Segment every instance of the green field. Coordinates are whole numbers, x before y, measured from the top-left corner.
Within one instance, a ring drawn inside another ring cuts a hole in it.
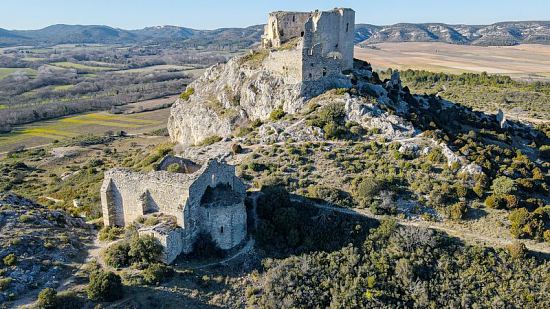
[[[103,71],[116,70],[116,68],[104,66],[91,66],[77,63],[69,62],[56,62],[50,64],[52,65],[63,68],[69,68],[85,70],[94,71]]]
[[[5,134],[0,134],[0,154],[16,148],[20,146],[33,147],[47,144],[57,140],[61,140],[81,135],[90,134],[101,135],[108,131],[124,131],[128,133],[139,133],[146,132],[165,127],[169,113],[169,109],[163,109],[154,111],[128,115],[113,115],[106,112],[101,112],[72,116],[59,119],[40,122],[16,127],[11,133]]]
[[[34,75],[36,74],[36,70],[27,68],[0,68],[0,79],[2,79],[17,71],[21,71],[27,74],[28,75]]]
[[[61,85],[53,86],[53,90],[57,91],[61,91],[68,90],[74,87],[74,85],[69,84],[67,85]]]

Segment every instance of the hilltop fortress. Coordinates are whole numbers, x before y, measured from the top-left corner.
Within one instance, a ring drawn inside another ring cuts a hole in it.
[[[355,12],[351,9],[337,8],[329,11],[301,12],[275,12],[270,14],[258,49],[253,51],[244,56],[234,58],[223,64],[219,64],[207,69],[204,75],[193,82],[188,87],[189,96],[184,96],[173,105],[168,123],[168,130],[173,141],[185,145],[199,144],[204,138],[211,136],[230,136],[235,128],[253,120],[266,120],[274,109],[281,108],[288,113],[294,113],[302,109],[305,101],[334,88],[350,88],[352,84]]]
[[[326,12],[275,12],[270,14],[261,43],[261,48],[245,56],[232,59],[226,64],[220,64],[207,69],[204,75],[188,86],[185,95],[173,105],[168,123],[168,130],[173,141],[186,145],[197,144],[206,137],[231,135],[235,128],[255,119],[265,120],[275,108],[281,108],[290,113],[300,110],[306,100],[334,88],[350,88],[352,84],[351,72],[353,65],[354,11],[350,9],[336,9]],[[200,234],[208,234],[221,249],[227,250],[238,246],[246,237],[247,214],[244,202],[246,191],[244,183],[235,176],[235,168],[217,159],[211,160],[202,165],[178,157],[168,157],[159,164],[159,170],[148,173],[135,172],[123,169],[114,169],[106,172],[101,191],[104,225],[109,226],[126,226],[152,215],[163,220],[153,226],[140,228],[139,234],[151,234],[158,238],[164,247],[163,261],[171,263],[180,253],[190,253]],[[186,173],[170,173],[166,171],[166,164],[178,163]]]
[[[270,53],[264,64],[264,68],[285,78],[286,83],[303,83],[302,91],[305,96],[310,97],[331,88],[344,87],[351,87],[350,79],[344,73],[352,69],[353,63],[355,14],[353,10],[337,8],[331,11],[321,12],[317,11],[309,13],[299,12],[275,12],[270,14],[261,43],[262,48],[269,49]]]

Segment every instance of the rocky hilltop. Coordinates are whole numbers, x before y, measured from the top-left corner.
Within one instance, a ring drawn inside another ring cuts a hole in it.
[[[269,56],[267,51],[255,51],[248,55],[234,58],[226,64],[219,64],[208,69],[204,75],[192,83],[173,106],[168,123],[168,130],[173,141],[187,146],[201,144],[205,141],[236,137],[238,128],[247,128],[253,123],[259,125],[259,139],[264,144],[289,141],[307,141],[324,140],[331,129],[315,123],[309,116],[316,108],[331,105],[342,105],[346,124],[362,129],[378,131],[387,141],[398,141],[403,145],[403,149],[412,147],[419,151],[413,144],[420,139],[429,140],[433,145],[441,148],[449,164],[457,164],[471,174],[479,173],[481,168],[453,150],[439,137],[442,133],[430,132],[437,128],[458,134],[473,128],[506,132],[514,131],[515,143],[522,146],[527,153],[531,151],[527,146],[530,140],[541,140],[545,137],[531,130],[529,126],[506,121],[502,115],[487,115],[433,96],[411,94],[408,88],[402,86],[399,73],[395,72],[390,79],[381,80],[366,61],[354,60],[354,67],[347,74],[353,84],[352,88],[337,88],[313,97],[304,96],[301,91],[301,83],[290,84],[282,77],[262,69]],[[291,119],[279,119],[276,114],[295,114]],[[424,131],[437,138],[425,137]]]
[[[34,202],[13,194],[0,192],[0,255],[2,267],[0,278],[0,303],[23,296],[30,291],[39,288],[49,287],[56,288],[71,271],[69,265],[82,258],[83,243],[88,243],[93,236],[92,228],[80,218],[71,217],[63,211],[50,210],[43,206]]]
[[[177,102],[173,105],[168,123],[168,128],[170,135],[174,141],[187,145],[199,143],[206,138],[214,135],[223,137],[231,135],[235,128],[255,119],[266,120],[275,108],[281,107],[285,112],[294,113],[303,107],[304,99],[301,95],[301,84],[287,84],[284,78],[262,69],[263,60],[267,57],[266,51],[258,51],[245,56],[231,59],[228,63],[215,65],[207,70],[204,75],[189,85],[187,90]]]

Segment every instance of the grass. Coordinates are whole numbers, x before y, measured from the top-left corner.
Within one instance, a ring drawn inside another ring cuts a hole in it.
[[[67,84],[69,85],[63,85],[53,86],[53,90],[58,91],[63,91],[72,89],[75,86],[71,84]]]
[[[115,70],[115,68],[102,66],[91,66],[77,63],[67,62],[54,62],[56,63],[52,63],[52,65],[63,68],[70,68],[83,70],[96,71],[106,71]]]
[[[28,75],[33,75],[33,77],[36,73],[36,70],[27,68],[0,68],[0,80],[7,77],[8,76],[13,73],[19,71],[21,71]]]
[[[11,150],[21,145],[28,147],[38,146],[49,143],[55,140],[61,140],[89,133],[96,134],[103,134],[108,131],[124,130],[130,133],[156,129],[165,125],[165,120],[169,111],[165,110],[148,112],[129,115],[112,115],[105,112],[94,113],[72,116],[64,118],[30,124],[15,128],[11,133],[5,134],[0,134],[0,153]]]
[[[29,61],[32,62],[46,60],[45,58],[33,57],[26,57],[21,60],[25,61]]]

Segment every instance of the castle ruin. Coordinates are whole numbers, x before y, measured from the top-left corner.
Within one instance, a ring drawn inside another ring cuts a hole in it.
[[[353,68],[354,38],[355,12],[348,8],[336,8],[330,11],[300,12],[274,12],[270,14],[261,39],[262,48],[270,50],[269,56],[264,63],[264,68],[285,78],[285,83],[302,83],[303,93],[307,96],[313,96],[332,88],[351,88],[351,80],[345,73]]]
[[[106,172],[101,192],[104,226],[127,226],[143,216],[150,214],[161,214],[173,218],[173,221],[163,222],[139,230],[139,234],[152,234],[160,241],[164,248],[163,262],[172,263],[180,253],[190,253],[200,233],[209,234],[221,249],[228,250],[240,244],[246,238],[246,209],[244,203],[246,192],[245,184],[235,175],[235,167],[214,158],[188,174],[157,171],[146,173],[133,172],[125,169],[113,169]]]

